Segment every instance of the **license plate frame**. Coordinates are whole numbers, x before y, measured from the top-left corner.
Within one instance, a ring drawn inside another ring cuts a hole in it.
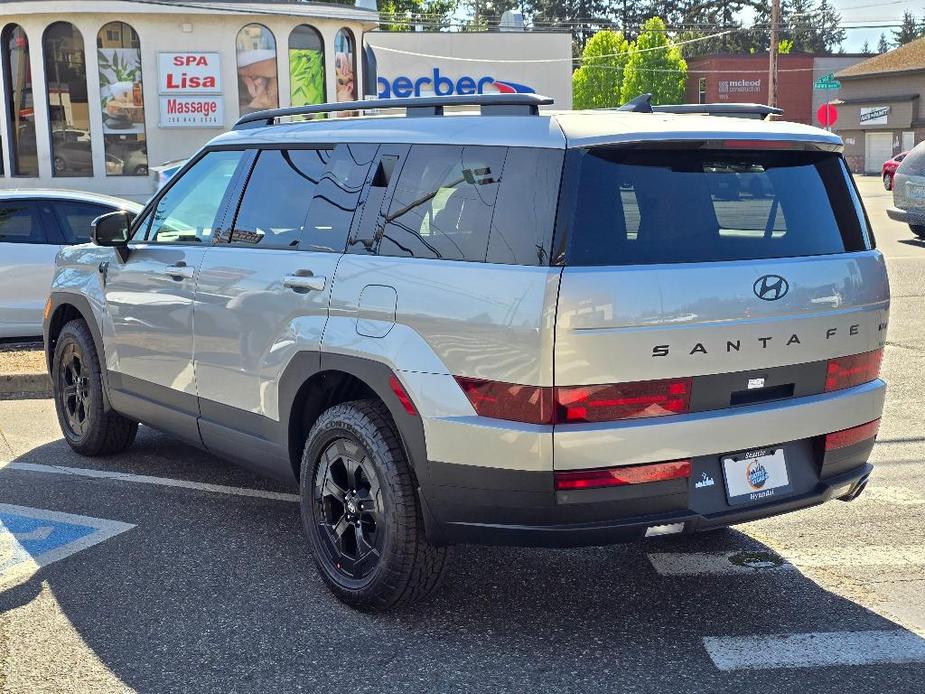
[[[792,490],[792,482],[783,447],[773,448],[757,449],[722,456],[721,460],[727,500],[730,505],[763,503]]]

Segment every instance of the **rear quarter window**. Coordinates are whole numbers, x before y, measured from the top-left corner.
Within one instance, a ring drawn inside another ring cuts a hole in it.
[[[569,174],[578,177],[569,234],[566,263],[576,265],[620,265],[703,262],[821,255],[862,250],[867,247],[860,218],[852,199],[842,157],[828,152],[765,150],[746,151],[663,149],[625,149],[600,147],[574,153],[580,160]]]

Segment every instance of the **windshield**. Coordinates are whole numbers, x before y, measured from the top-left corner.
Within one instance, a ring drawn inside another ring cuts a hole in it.
[[[844,164],[839,154],[809,151],[756,150],[628,149],[601,147],[580,151],[577,169],[578,183],[567,253],[568,265],[620,265],[697,262],[806,256],[858,251],[866,248],[864,231]]]

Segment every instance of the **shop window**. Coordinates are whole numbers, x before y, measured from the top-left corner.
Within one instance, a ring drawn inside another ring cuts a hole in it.
[[[320,104],[326,101],[323,41],[319,32],[309,25],[299,25],[290,33],[288,50],[290,81],[290,103],[294,106]]]
[[[242,115],[264,109],[279,107],[276,42],[273,33],[265,26],[258,24],[248,24],[239,31],[236,40],[236,52],[239,96],[239,110]]]
[[[19,25],[11,24],[4,28],[0,37],[2,43],[3,91],[7,111],[8,129],[7,135],[10,146],[10,176],[39,176],[36,149],[36,136],[29,48],[29,42],[23,29]]]
[[[93,176],[85,54],[83,39],[77,28],[67,22],[55,22],[46,29],[43,38],[43,51],[49,115],[53,176]]]
[[[353,35],[349,29],[343,28],[338,31],[335,38],[335,65],[336,87],[336,98],[338,102],[353,101],[357,99],[356,80],[356,60],[355,43]]]
[[[132,27],[122,22],[111,22],[100,29],[97,36],[97,47],[104,146],[107,175],[120,176],[146,176],[148,172],[140,43],[139,37]]]

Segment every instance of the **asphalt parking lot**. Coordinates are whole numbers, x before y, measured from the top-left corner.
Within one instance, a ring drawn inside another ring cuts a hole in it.
[[[316,577],[302,532],[294,490],[256,477],[144,427],[129,454],[94,461],[74,455],[61,439],[50,399],[0,400],[0,692],[350,691],[359,692],[543,691],[648,692],[922,692],[925,679],[925,433],[922,426],[925,374],[925,245],[884,214],[890,199],[876,177],[858,180],[890,271],[893,305],[883,374],[890,384],[871,485],[857,501],[825,506],[695,537],[651,540],[644,544],[567,551],[458,546],[445,588],[433,601],[386,615],[356,613],[337,602]],[[43,567],[24,559],[24,553],[45,557]]]

